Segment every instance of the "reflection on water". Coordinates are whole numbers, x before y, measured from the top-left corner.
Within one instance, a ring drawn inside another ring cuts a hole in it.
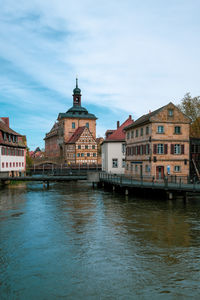
[[[129,299],[169,299],[198,298],[200,291],[199,284],[200,272],[199,268],[200,256],[199,248],[200,244],[199,232],[200,226],[200,205],[198,200],[185,204],[181,201],[147,200],[132,197],[126,198],[122,195],[113,194],[102,190],[93,190],[90,185],[81,183],[53,184],[49,190],[43,189],[41,183],[28,184],[5,188],[0,191],[0,299]]]

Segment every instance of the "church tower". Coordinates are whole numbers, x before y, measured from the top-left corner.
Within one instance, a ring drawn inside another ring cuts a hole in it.
[[[76,87],[73,91],[73,106],[76,107],[78,106],[81,107],[81,90],[82,89],[78,88],[78,78],[76,78]]]

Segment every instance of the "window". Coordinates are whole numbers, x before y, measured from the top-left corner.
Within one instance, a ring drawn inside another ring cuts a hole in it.
[[[78,145],[78,149],[81,149],[81,145]]]
[[[138,128],[136,131],[136,137],[138,137]]]
[[[96,157],[96,153],[93,153],[93,157]]]
[[[174,166],[174,172],[180,172],[181,170],[180,166]]]
[[[81,153],[81,157],[84,157],[84,153]]]
[[[3,134],[3,139],[6,140],[7,140],[7,136],[5,132]]]
[[[2,168],[4,168],[4,162],[2,162]]]
[[[6,168],[8,168],[8,162],[6,162]]]
[[[12,163],[10,161],[10,167],[12,167]]]
[[[147,125],[146,130],[146,135],[150,134],[149,133],[149,127]]]
[[[132,129],[131,134],[131,138],[134,138],[134,131]]]
[[[174,130],[174,134],[181,134],[181,127],[179,126],[175,126]]]
[[[126,163],[124,158],[123,160],[122,158],[122,168],[125,168]]]
[[[135,165],[135,173],[139,172],[138,171],[138,167],[139,166]]]
[[[18,137],[16,135],[15,141],[16,139],[16,144],[18,141]]]
[[[143,128],[141,128],[140,131],[140,135],[143,136]]]
[[[174,113],[173,109],[168,109],[168,115],[169,117],[173,117],[173,111]]]
[[[18,162],[16,162],[16,167],[18,167]]]
[[[87,157],[90,157],[90,153],[87,153]]]
[[[92,149],[95,149],[95,145],[92,145]]]
[[[131,138],[130,137],[130,133],[128,131],[127,133],[127,139]]]
[[[72,129],[75,129],[75,122],[72,122]]]
[[[88,145],[85,145],[85,149],[88,149]]]
[[[10,133],[8,137],[9,141],[10,143],[11,141],[11,137]]]
[[[157,153],[159,154],[163,154],[164,153],[164,149],[163,144],[158,144],[157,147]]]
[[[24,163],[22,161],[22,167],[24,167]]]
[[[149,173],[150,171],[150,166],[149,165],[145,165],[145,169],[146,173]]]
[[[21,162],[19,162],[19,167],[21,167]]]
[[[112,159],[112,167],[114,168],[118,168],[118,159]]]
[[[157,133],[164,133],[164,126],[158,126],[157,131]]]
[[[130,164],[126,163],[126,170],[129,170],[129,165]]]
[[[179,144],[175,144],[174,147],[174,154],[181,154],[181,145]]]
[[[13,167],[15,167],[15,162],[13,162]]]
[[[77,153],[77,157],[80,157],[80,153]]]
[[[126,146],[123,142],[122,147],[122,153],[125,154],[126,148]]]

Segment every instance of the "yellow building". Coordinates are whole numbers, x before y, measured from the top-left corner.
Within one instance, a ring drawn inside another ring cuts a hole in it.
[[[171,101],[169,104],[141,117],[132,124],[125,128],[126,134],[126,169],[125,173],[134,176],[152,177],[153,176],[157,179],[161,179],[168,175],[187,176],[189,175],[189,133],[190,119],[179,110]]]

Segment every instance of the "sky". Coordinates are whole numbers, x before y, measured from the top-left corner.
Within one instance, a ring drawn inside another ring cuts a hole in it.
[[[0,0],[0,102],[1,112],[0,117],[10,117],[10,128],[27,136],[28,147],[33,151],[37,146],[44,148],[44,136],[52,127],[60,112],[66,112],[72,105],[72,93],[77,75],[82,93],[82,105],[97,116],[97,137],[104,136],[106,129],[115,129],[118,120],[122,123],[131,115],[134,120],[145,114],[171,102],[177,105],[188,91],[193,96],[200,96],[200,83],[199,79],[200,61],[200,20],[199,16],[200,6],[200,0],[194,0],[100,0]]]

